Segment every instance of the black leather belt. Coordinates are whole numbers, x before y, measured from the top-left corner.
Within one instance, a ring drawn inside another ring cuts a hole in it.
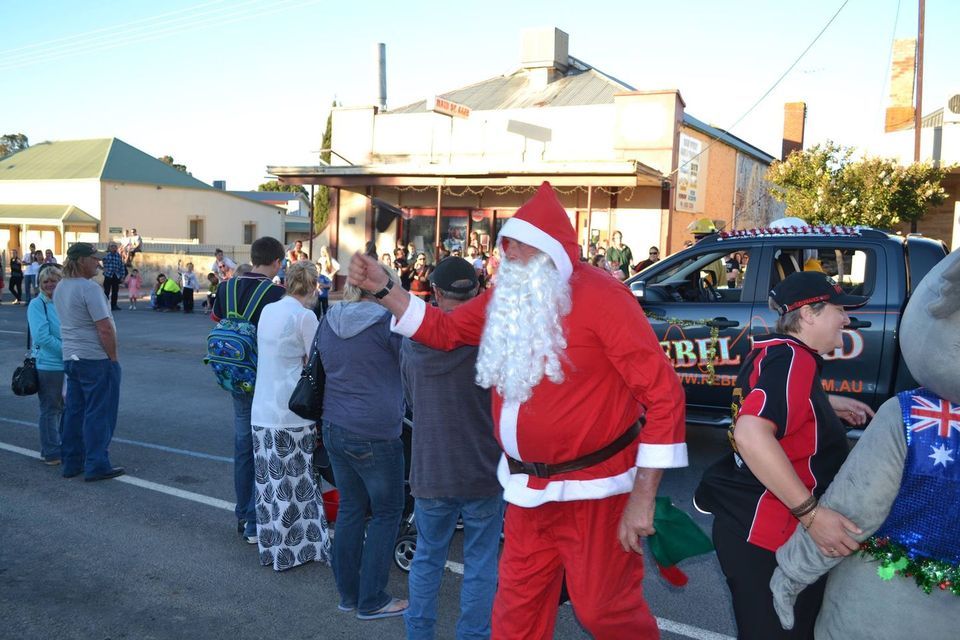
[[[590,467],[605,461],[623,450],[635,440],[645,422],[645,416],[641,416],[639,420],[630,426],[628,430],[611,443],[599,450],[567,462],[553,464],[519,461],[507,455],[508,468],[511,474],[527,474],[541,478],[545,478]]]

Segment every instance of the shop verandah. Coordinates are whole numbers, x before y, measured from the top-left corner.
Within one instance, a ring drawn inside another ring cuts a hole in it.
[[[658,171],[634,161],[542,167],[542,171],[488,171],[478,172],[454,171],[432,166],[405,169],[394,165],[363,166],[269,167],[267,171],[286,184],[330,186],[331,202],[328,230],[331,253],[340,257],[340,261],[374,241],[378,254],[391,253],[398,244],[412,244],[433,263],[442,246],[450,250],[465,248],[474,233],[483,251],[489,252],[504,221],[510,218],[544,180],[556,188],[585,253],[587,243],[607,240],[613,230],[632,225],[642,227],[658,241],[661,236],[661,223],[669,209],[669,185]],[[403,213],[395,217],[376,204],[384,202]]]

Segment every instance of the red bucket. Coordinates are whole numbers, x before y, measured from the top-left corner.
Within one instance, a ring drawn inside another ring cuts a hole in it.
[[[324,511],[326,518],[328,522],[335,522],[337,518],[339,502],[339,492],[335,489],[330,489],[329,491],[323,492],[321,494]]]

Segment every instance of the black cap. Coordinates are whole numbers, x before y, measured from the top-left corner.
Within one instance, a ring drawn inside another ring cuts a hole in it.
[[[770,294],[779,307],[780,316],[806,305],[824,302],[848,308],[856,308],[864,305],[868,301],[867,297],[848,294],[831,278],[822,272],[812,271],[805,271],[792,273],[775,287]]]
[[[67,251],[67,257],[74,260],[80,258],[93,256],[94,257],[100,257],[96,248],[91,244],[83,242],[79,242],[70,246]]]
[[[431,283],[435,285],[442,291],[457,293],[466,293],[476,289],[478,282],[476,271],[471,263],[460,257],[453,256],[441,260],[436,266],[430,276]]]

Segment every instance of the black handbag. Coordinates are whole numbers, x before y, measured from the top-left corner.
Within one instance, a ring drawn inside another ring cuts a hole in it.
[[[303,368],[300,378],[292,393],[288,403],[288,409],[302,418],[316,422],[319,422],[322,416],[324,387],[325,383],[325,374],[318,350],[316,337],[315,339],[307,365]],[[316,335],[319,337],[319,327]]]
[[[19,396],[27,396],[36,394],[38,392],[39,382],[35,359],[32,354],[31,347],[31,336],[28,324],[27,337],[27,346],[28,352],[24,360],[23,365],[16,368],[13,374],[11,386],[14,395]],[[46,314],[46,306],[44,303],[44,310]]]

